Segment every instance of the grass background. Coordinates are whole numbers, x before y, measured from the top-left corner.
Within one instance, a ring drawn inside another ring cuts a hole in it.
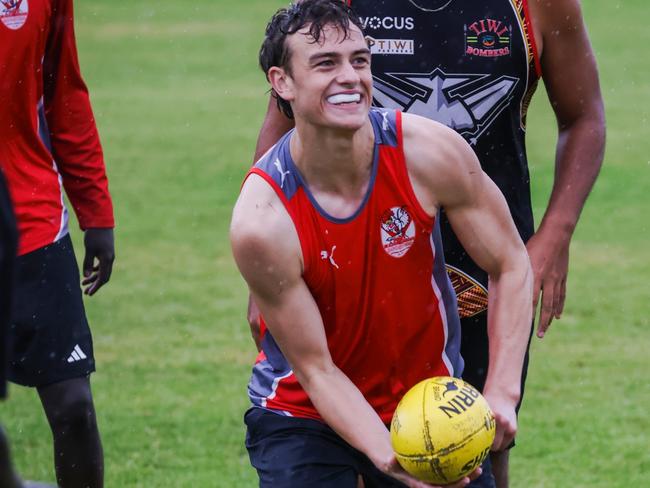
[[[245,320],[246,289],[234,267],[227,242],[229,216],[243,175],[249,166],[259,125],[266,106],[266,84],[255,62],[266,19],[284,1],[272,0],[125,1],[87,0],[76,2],[77,35],[82,67],[89,86],[105,150],[117,221],[117,259],[111,284],[85,303],[94,332],[98,371],[92,378],[105,451],[107,487],[249,487],[257,483],[243,446],[242,415],[247,406],[246,385],[255,353]],[[520,419],[520,433],[512,461],[512,487],[611,487],[646,486],[650,475],[648,359],[649,332],[647,279],[650,274],[648,235],[650,208],[649,85],[650,59],[644,52],[650,42],[646,21],[650,16],[650,5],[645,0],[593,1],[582,5],[600,67],[608,121],[608,147],[604,167],[573,240],[566,313],[542,342],[535,339],[525,404]],[[13,386],[11,400],[0,406],[0,415],[12,439],[16,463],[26,478],[53,480],[50,434],[36,395],[30,390]],[[555,123],[542,89],[534,98],[529,119],[528,145],[536,216],[541,217],[553,178]],[[80,232],[73,233],[81,257]]]

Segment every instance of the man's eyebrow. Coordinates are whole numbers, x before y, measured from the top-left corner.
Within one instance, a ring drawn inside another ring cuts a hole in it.
[[[317,53],[309,57],[309,62],[314,62],[321,59],[324,59],[340,57],[341,53],[333,51],[331,52],[325,52]],[[354,56],[362,54],[365,55],[370,55],[371,53],[368,48],[363,48],[355,51],[351,54]]]
[[[340,56],[340,54],[336,52],[321,52],[313,55],[309,57],[309,61],[312,62],[325,58],[332,58]]]
[[[371,53],[370,49],[368,48],[364,48],[354,51],[353,55],[365,54],[370,55]]]

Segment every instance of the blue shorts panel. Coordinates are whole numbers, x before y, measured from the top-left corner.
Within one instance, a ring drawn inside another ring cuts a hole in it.
[[[363,479],[365,488],[404,488],[405,485],[379,471],[365,455],[353,448],[324,423],[315,420],[284,416],[259,408],[254,407],[247,411],[244,419],[247,426],[246,444],[251,462],[258,472],[261,488],[357,488],[359,474]],[[483,475],[469,485],[470,488],[494,488],[495,486],[488,459],[483,466]]]
[[[247,426],[246,444],[251,462],[258,472],[261,488],[357,488],[358,475],[363,477],[366,488],[405,488],[403,484],[383,474],[372,464],[368,458],[341,439],[333,430],[323,423],[315,420],[284,416],[259,408],[250,408],[245,415],[245,422]]]

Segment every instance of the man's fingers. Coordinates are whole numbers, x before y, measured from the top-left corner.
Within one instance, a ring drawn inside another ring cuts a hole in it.
[[[516,432],[516,428],[513,427],[515,426],[507,426],[509,427],[505,430],[501,440],[501,443],[498,449],[496,449],[500,451],[506,449],[512,442],[515,436]]]
[[[497,427],[497,430],[494,441],[491,448],[492,451],[501,451],[507,448],[511,443],[515,436],[516,432],[516,426],[509,423],[504,423],[501,427]]]
[[[469,477],[466,477],[462,479],[451,485],[445,485],[445,488],[461,488],[467,486],[470,482],[471,481]]]
[[[89,276],[83,279],[81,283],[84,286],[95,282],[98,278],[98,277],[97,273],[94,273]]]
[[[494,407],[493,411],[496,427],[495,437],[491,449],[493,451],[500,451],[508,447],[514,438],[517,431],[517,422],[514,404],[506,406],[506,408],[502,409],[503,405],[499,406],[498,402]]]
[[[548,288],[543,285],[539,318],[538,333],[538,337],[543,338],[552,320],[554,310],[553,303],[553,297],[552,288],[549,284]]]
[[[482,471],[481,467],[477,467],[474,471],[467,476],[462,479],[451,485],[445,485],[445,488],[460,488],[466,486],[481,475]]]
[[[104,278],[103,284],[109,281],[112,273],[112,268],[114,260],[114,256],[106,256],[100,259],[100,274],[103,274]]]
[[[99,265],[92,267],[91,271],[82,281],[82,285],[91,285],[84,289],[84,294],[91,296],[95,294],[110,278],[113,260],[109,258],[99,258]]]
[[[497,425],[497,426],[494,440],[492,445],[491,450],[496,451],[500,450],[500,447],[502,443],[503,437],[503,430]]]
[[[112,259],[111,259],[105,257],[100,259],[99,269],[95,276],[96,276],[96,280],[94,282],[87,291],[87,294],[91,296],[97,292],[103,285],[109,281],[112,270]]]
[[[561,280],[556,280],[553,285],[553,310],[551,320],[559,317],[560,296],[561,292]]]
[[[98,280],[95,280],[85,291],[86,294],[90,296],[94,295],[101,285]]]
[[[538,305],[539,300],[541,292],[541,282],[538,278],[536,273],[534,273],[533,294],[532,301],[533,299],[533,308],[532,313],[533,319],[537,315]],[[543,337],[539,335],[541,333],[538,326],[538,336]],[[539,321],[538,324],[539,326]]]
[[[93,272],[94,266],[93,267],[95,255],[87,251],[84,258],[82,267],[84,276],[87,277]]]
[[[555,318],[560,318],[563,311],[565,302],[566,294],[566,279],[563,279],[559,286],[559,290],[558,303],[556,307],[555,314]]]
[[[473,472],[468,475],[469,480],[471,481],[477,479],[482,473],[482,469],[479,465]]]
[[[533,292],[533,313],[535,313],[539,300],[541,292],[542,292],[541,285],[541,281],[538,277],[537,273],[534,273]]]

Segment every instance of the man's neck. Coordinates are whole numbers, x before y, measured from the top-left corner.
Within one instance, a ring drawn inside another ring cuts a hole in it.
[[[354,197],[365,194],[370,176],[372,165],[374,146],[374,131],[369,118],[367,123],[356,131],[329,130],[306,124],[296,123],[296,130],[291,140],[290,150],[294,161],[313,193],[322,192],[339,194],[344,197]]]

